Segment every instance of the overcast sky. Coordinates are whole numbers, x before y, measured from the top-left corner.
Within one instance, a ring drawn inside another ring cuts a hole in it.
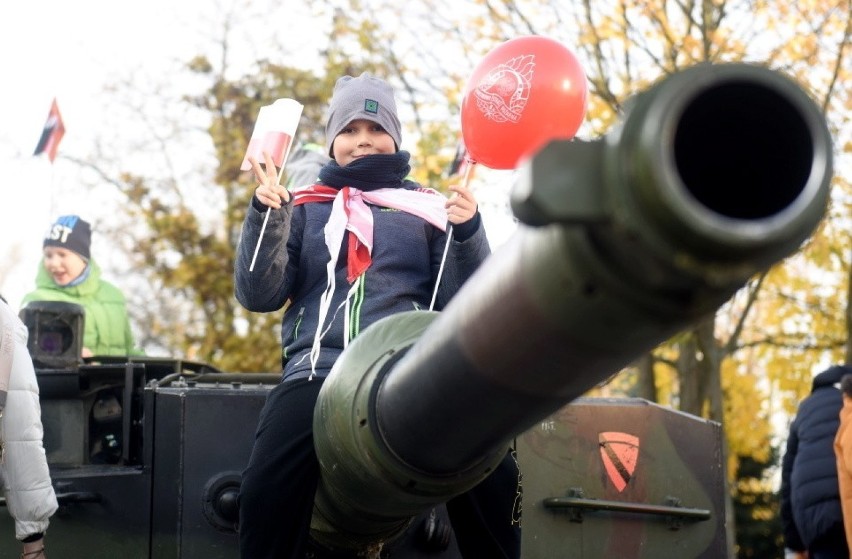
[[[276,36],[264,41],[264,34],[275,34],[274,26],[245,23],[262,11],[266,0],[250,2],[243,0],[148,0],[144,2],[116,2],[108,0],[34,0],[26,2],[5,2],[0,9],[0,73],[4,81],[3,101],[0,105],[0,168],[6,181],[0,197],[0,291],[16,309],[23,295],[33,288],[44,232],[56,216],[73,212],[96,224],[105,213],[120,211],[120,201],[104,198],[104,192],[82,186],[80,167],[62,157],[91,158],[93,143],[105,137],[109,128],[120,129],[123,123],[108,122],[103,107],[116,99],[107,99],[106,86],[131,76],[143,83],[147,74],[159,81],[196,55],[210,49],[224,19],[245,30],[233,34],[232,58],[239,55],[240,47],[247,49],[281,40],[280,28]],[[52,165],[45,156],[32,156],[53,99],[57,99],[66,130],[59,147],[59,156]],[[304,2],[270,3],[290,17],[309,18]],[[111,243],[96,231],[93,235],[93,253],[103,268],[107,257],[103,249]],[[121,279],[105,270],[105,277],[121,286]],[[288,31],[286,41],[306,42]],[[255,60],[256,53],[245,52],[245,59]],[[312,26],[292,26],[298,31]],[[235,16],[222,15],[237,10]],[[273,21],[281,21],[280,12]]]
[[[16,309],[23,295],[34,287],[34,278],[40,258],[43,235],[52,219],[61,214],[77,213],[94,222],[105,212],[115,211],[114,203],[101,200],[96,192],[80,188],[79,168],[62,155],[86,159],[93,141],[110,123],[103,122],[104,86],[129,73],[144,72],[155,74],[169,71],[210,46],[217,32],[212,25],[223,20],[222,11],[240,10],[228,19],[235,26],[244,26],[245,40],[240,41],[238,32],[231,50],[263,47],[273,41],[311,49],[310,40],[295,33],[311,34],[325,27],[303,2],[270,2],[279,14],[263,13],[263,2],[239,0],[149,0],[145,2],[116,2],[108,0],[31,0],[27,2],[4,2],[0,8],[0,75],[4,76],[3,101],[0,105],[0,168],[8,183],[0,187],[0,291]],[[53,99],[57,99],[66,129],[56,161],[51,165],[45,156],[32,156]],[[495,233],[512,227],[503,217],[490,220],[496,244],[506,236]],[[103,266],[105,258],[98,252],[109,240],[100,238],[96,230],[93,240],[93,253]],[[258,25],[256,17],[261,12],[268,22],[289,20],[287,26]],[[256,60],[257,52],[244,52],[247,61]],[[289,22],[298,17],[309,23],[296,26]],[[489,206],[500,205],[505,190],[495,194],[502,198]],[[121,286],[120,278],[105,276]],[[252,14],[241,7],[251,6]]]
[[[40,257],[43,234],[56,212],[90,214],[96,206],[94,201],[84,196],[67,196],[57,199],[57,192],[73,191],[76,172],[72,164],[59,158],[52,166],[45,157],[32,157],[53,97],[57,98],[67,132],[60,145],[60,152],[84,157],[82,150],[97,127],[99,99],[106,83],[127,68],[163,65],[178,57],[186,58],[194,52],[197,39],[184,31],[190,7],[202,3],[153,0],[145,2],[111,2],[107,0],[34,0],[26,2],[5,2],[0,10],[0,73],[4,77],[3,101],[0,105],[0,167],[7,182],[0,197],[0,290],[15,308],[24,294],[31,289]]]

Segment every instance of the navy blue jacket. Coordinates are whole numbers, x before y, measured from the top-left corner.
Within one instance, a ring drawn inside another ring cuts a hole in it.
[[[815,376],[811,394],[800,403],[796,417],[791,425],[785,454],[782,462],[781,509],[785,546],[796,551],[803,551],[809,548],[814,540],[839,526],[842,534],[843,523],[833,442],[839,425],[839,413],[842,406],[842,393],[834,385],[839,382],[843,375],[852,372],[852,367],[834,366]]]
[[[278,210],[271,209],[253,271],[248,271],[265,216],[254,203],[250,203],[243,225],[235,267],[235,288],[237,300],[249,311],[270,313],[288,305],[281,324],[283,379],[309,377],[311,367],[309,356],[318,323],[320,299],[327,285],[327,266],[330,256],[324,240],[324,229],[332,209],[332,202],[317,202],[294,206],[291,201]],[[353,337],[379,319],[404,311],[429,309],[447,238],[447,234],[419,217],[402,211],[370,205],[374,221],[374,240],[371,266],[366,271],[361,289],[350,301],[349,338]],[[475,231],[463,241],[452,240],[441,277],[434,310],[440,310],[491,252],[479,214],[469,223]],[[345,241],[337,260],[336,285],[316,368],[316,376],[325,376],[344,349],[344,304],[350,285],[346,279],[346,245]],[[406,182],[404,188],[417,188],[417,183]]]

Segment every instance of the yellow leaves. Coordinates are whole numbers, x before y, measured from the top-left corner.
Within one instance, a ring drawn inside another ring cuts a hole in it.
[[[740,367],[730,359],[723,364],[722,379],[725,396],[725,417],[723,426],[729,446],[730,455],[753,457],[756,461],[765,461],[769,456],[769,446],[766,442],[770,439],[771,431],[767,408],[763,403],[765,399],[764,392],[760,386],[760,376]]]
[[[625,36],[623,22],[619,18],[606,15],[597,20],[592,34],[592,29],[587,29],[583,32],[587,34],[580,39],[590,39],[593,34],[594,38],[601,41],[606,41],[623,38]]]
[[[782,50],[786,58],[794,59],[809,65],[817,63],[818,45],[818,37],[813,33],[807,33],[793,34],[785,44]]]
[[[588,125],[597,136],[603,131],[609,129],[616,120],[618,116],[613,109],[612,105],[602,100],[599,96],[588,97],[586,118]]]

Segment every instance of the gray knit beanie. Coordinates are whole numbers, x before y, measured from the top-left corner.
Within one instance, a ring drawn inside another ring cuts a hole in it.
[[[332,147],[335,138],[348,124],[357,119],[365,119],[381,125],[393,139],[398,151],[401,144],[401,126],[397,113],[392,85],[381,79],[365,73],[356,78],[347,75],[339,78],[336,83],[330,104],[326,132],[329,156],[333,157]]]

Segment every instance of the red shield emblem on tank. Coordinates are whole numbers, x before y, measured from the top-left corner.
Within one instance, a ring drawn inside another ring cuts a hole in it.
[[[638,437],[626,433],[616,432],[600,432],[599,437],[600,452],[604,466],[609,478],[618,491],[622,492],[632,478],[638,461],[639,441]]]

